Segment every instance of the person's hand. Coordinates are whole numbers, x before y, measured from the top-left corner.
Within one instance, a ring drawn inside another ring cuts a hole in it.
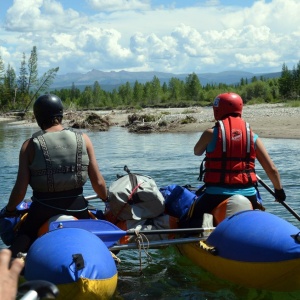
[[[286,197],[286,195],[283,189],[275,189],[275,197],[278,202],[280,202],[285,201]]]
[[[0,252],[0,299],[5,299],[9,300],[16,299],[17,292],[19,279],[19,276],[24,266],[24,260],[17,258],[11,261],[11,251],[7,249],[2,249]]]
[[[10,218],[18,216],[18,211],[19,210],[15,209],[12,211],[7,210],[7,206],[5,206],[0,212],[0,218],[6,218],[4,217]]]

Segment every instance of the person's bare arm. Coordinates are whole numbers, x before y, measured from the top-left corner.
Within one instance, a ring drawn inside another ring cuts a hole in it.
[[[279,190],[282,189],[282,186],[279,173],[275,165],[269,155],[264,145],[260,139],[261,138],[257,138],[256,143],[256,156],[259,162],[263,168],[267,175],[271,181],[275,189]]]
[[[16,181],[11,193],[7,206],[8,211],[13,211],[19,203],[21,203],[25,197],[29,182],[30,178],[29,163],[30,156],[32,155],[33,147],[32,143],[29,139],[24,142],[21,148],[19,156],[19,167]]]
[[[18,284],[19,280],[19,276],[24,266],[24,262],[22,259],[16,258],[11,262],[11,256],[11,251],[7,249],[2,249],[0,252],[0,299],[12,300],[16,299]],[[10,261],[11,265],[10,267]]]
[[[209,128],[210,129],[206,129],[202,134],[200,138],[194,147],[194,154],[198,156],[200,156],[205,152],[207,145],[211,142],[213,135],[213,129]]]
[[[107,194],[106,183],[99,169],[99,167],[96,159],[93,145],[89,137],[85,134],[83,134],[85,141],[89,158],[89,162],[88,173],[91,183],[92,186],[94,190],[99,197],[104,200],[107,198]]]

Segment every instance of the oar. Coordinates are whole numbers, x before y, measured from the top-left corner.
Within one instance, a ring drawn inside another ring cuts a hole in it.
[[[95,195],[86,196],[84,197],[87,201],[95,199],[100,199],[100,197],[99,196],[95,194]]]
[[[79,219],[81,220],[58,221],[52,222],[49,227],[49,231],[54,230],[61,228],[79,228],[87,230],[98,236],[105,243],[108,248],[115,244],[119,239],[127,235],[136,235],[136,232],[132,230],[125,231],[121,229],[113,224],[107,221],[103,220]],[[150,230],[141,230],[137,232],[145,235],[154,234],[167,234],[190,233],[200,233],[206,231],[210,231],[214,229],[214,227],[210,227],[206,228],[192,228],[172,229]]]
[[[138,249],[141,245],[141,247],[150,248],[158,248],[176,244],[196,243],[202,240],[206,240],[206,237],[199,237],[197,238],[179,238],[167,240],[152,241],[148,243],[146,242],[145,242],[140,245],[136,243],[132,243],[120,245],[113,246],[109,248],[109,250],[114,251],[125,250],[134,249]]]
[[[256,176],[257,178],[259,183],[275,198],[276,198],[275,193],[261,178],[257,175]],[[277,201],[281,204],[296,218],[300,221],[300,217],[288,204],[284,201]]]

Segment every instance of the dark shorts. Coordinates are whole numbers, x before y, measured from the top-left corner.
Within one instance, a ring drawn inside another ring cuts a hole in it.
[[[203,217],[203,213],[207,213],[211,214],[214,208],[218,206],[222,202],[230,197],[230,195],[210,194],[208,194],[204,193],[200,198],[196,200],[195,206],[191,218],[187,220],[183,220],[181,224],[180,223],[180,227],[202,227]],[[256,195],[252,195],[254,196],[250,196],[246,197],[252,203],[253,209],[255,209],[259,208]]]
[[[88,203],[82,195],[78,196],[73,196],[69,198],[59,199],[55,199],[39,200],[33,201],[29,209],[28,214],[24,222],[20,227],[18,231],[15,239],[13,243],[10,248],[13,254],[15,258],[18,252],[27,252],[30,246],[35,240],[37,236],[39,229],[48,219],[56,215],[62,214],[67,215],[71,215],[79,219],[88,219],[90,218],[87,207],[87,203]]]
[[[88,219],[89,215],[87,207],[87,202],[83,196],[77,196],[75,197],[67,198],[65,199],[53,200],[33,201],[28,212],[26,219],[19,230],[19,234],[26,234],[32,237],[36,237],[38,231],[41,226],[50,218],[58,214],[71,215],[79,219]]]

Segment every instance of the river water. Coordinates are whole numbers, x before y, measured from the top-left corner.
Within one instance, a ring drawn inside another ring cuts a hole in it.
[[[142,263],[140,267],[139,254],[137,250],[122,251],[118,255],[122,263],[118,266],[119,278],[116,299],[222,299],[226,300],[249,299],[300,299],[300,293],[277,293],[245,288],[220,280],[207,272],[193,265],[187,258],[183,257],[177,252],[175,247],[170,247],[165,249],[148,251],[152,259],[147,259],[146,254],[142,253]],[[108,132],[87,132],[94,144],[97,160],[108,187],[115,180],[117,174],[124,174],[123,168],[126,164],[131,171],[151,176],[156,182],[159,187],[173,184],[199,186],[197,179],[202,158],[193,155],[193,148],[201,133],[168,133],[136,134],[128,133],[126,129],[118,127],[112,127]],[[0,127],[0,188],[1,192],[0,203],[1,208],[5,205],[12,189],[17,174],[19,150],[24,140],[31,136],[39,128],[1,122]],[[300,200],[299,181],[300,177],[298,156],[300,152],[300,141],[292,139],[263,139],[262,139],[269,153],[279,170],[287,196],[287,204],[300,214]],[[299,227],[299,221],[281,205],[275,202],[271,195],[261,186],[260,191],[267,210],[283,218]],[[257,173],[268,185],[272,186],[258,163],[257,166]],[[86,196],[95,195],[89,182],[85,185],[84,192]],[[96,200],[91,203],[100,208],[104,206]],[[26,197],[31,197],[31,191],[29,187]],[[0,249],[5,247],[0,240]]]

